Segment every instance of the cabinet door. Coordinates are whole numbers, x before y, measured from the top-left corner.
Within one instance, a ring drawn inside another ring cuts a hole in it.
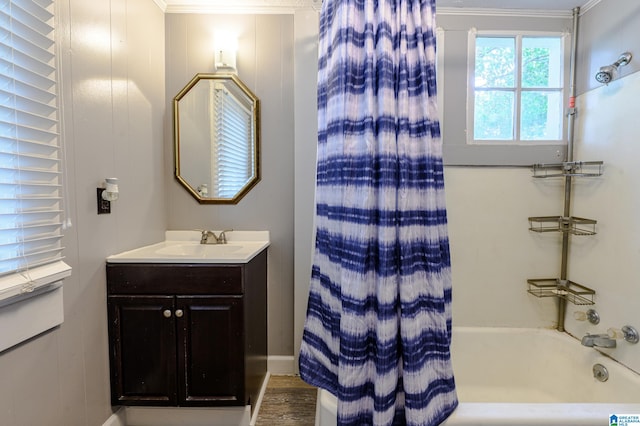
[[[178,356],[179,386],[179,405],[192,406],[233,405],[245,405],[244,384],[243,306],[241,296],[225,296],[221,297],[205,296],[178,296],[176,304],[177,312],[182,312],[182,317],[177,319],[177,327],[179,350]]]
[[[177,400],[176,389],[176,343],[174,311],[174,298],[170,296],[108,296],[108,309],[110,333],[111,389],[112,405],[176,405]]]

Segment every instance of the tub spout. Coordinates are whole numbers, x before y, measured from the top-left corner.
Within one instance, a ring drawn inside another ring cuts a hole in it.
[[[588,347],[614,348],[616,347],[616,340],[612,338],[607,334],[587,334],[581,339],[581,344]]]

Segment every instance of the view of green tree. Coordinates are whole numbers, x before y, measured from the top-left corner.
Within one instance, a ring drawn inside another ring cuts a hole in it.
[[[510,91],[482,91],[476,93],[474,110],[476,111],[476,118],[474,128],[474,137],[478,140],[514,140],[514,135],[513,131],[514,125],[514,93]]]
[[[561,130],[556,124],[562,121],[552,117],[550,123],[550,113],[554,114],[561,109],[561,91],[527,90],[550,88],[550,82],[558,80],[559,76],[550,74],[556,71],[550,64],[553,55],[560,53],[560,38],[548,38],[522,37],[520,73],[522,91],[520,100],[515,99],[516,91],[516,37],[478,37],[476,41],[475,66],[474,137],[478,140],[511,140],[515,138],[514,120],[516,109],[520,109],[520,140],[546,140],[559,139]]]
[[[515,39],[502,37],[478,37],[476,41],[475,74],[475,87],[500,88],[513,88],[515,85]]]

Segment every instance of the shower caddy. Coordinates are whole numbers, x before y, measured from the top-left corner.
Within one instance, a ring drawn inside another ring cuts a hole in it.
[[[570,235],[581,236],[595,235],[596,220],[570,216],[570,196],[572,179],[576,177],[594,177],[601,176],[603,171],[603,161],[577,162],[572,161],[563,163],[543,164],[532,165],[534,178],[542,178],[565,177],[565,210],[563,216],[545,216],[529,217],[529,230],[537,233],[554,232],[561,232],[563,240],[560,278],[528,279],[528,292],[537,297],[556,297],[561,305],[558,320],[558,327],[559,331],[564,331],[564,317],[566,301],[578,305],[594,305],[594,290],[567,279],[568,247],[568,239]]]
[[[595,235],[596,220],[571,216],[571,199],[572,179],[578,177],[594,177],[602,175],[603,161],[590,161],[586,162],[574,161],[573,154],[574,123],[576,112],[575,104],[576,88],[575,84],[576,76],[576,64],[579,6],[573,9],[573,24],[570,69],[570,87],[568,111],[567,156],[566,161],[559,163],[533,165],[533,177],[541,178],[563,177],[565,181],[564,190],[564,210],[562,216],[542,216],[529,218],[530,230],[536,232],[560,232],[562,236],[561,269],[559,278],[528,279],[528,292],[538,297],[554,297],[558,299],[557,320],[557,331],[565,332],[564,326],[567,301],[577,305],[593,305],[594,290],[567,279],[568,248],[570,235],[582,236]]]

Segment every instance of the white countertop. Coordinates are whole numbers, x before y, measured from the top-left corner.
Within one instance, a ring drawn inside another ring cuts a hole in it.
[[[200,244],[201,231],[165,231],[165,241],[116,254],[107,257],[107,263],[209,263],[214,264],[247,263],[263,250],[270,245],[269,231],[229,231],[225,232],[227,244]],[[220,231],[213,230],[218,236]]]

